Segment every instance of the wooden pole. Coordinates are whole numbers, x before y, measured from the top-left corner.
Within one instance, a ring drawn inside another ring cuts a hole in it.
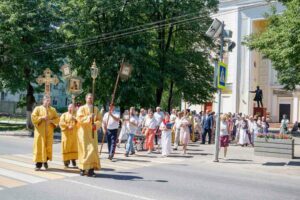
[[[92,88],[93,101],[92,106],[93,106],[92,109],[92,115],[93,113],[92,118],[92,136],[94,139],[94,130],[95,132],[94,127],[94,101],[95,97],[94,99],[95,91],[94,92],[95,88],[95,79],[93,79]]]
[[[110,112],[112,104],[113,105],[115,98],[115,94],[117,89],[118,83],[119,85],[120,74],[123,68],[124,61],[124,57],[122,60],[122,61],[119,71],[115,84],[114,89],[112,96],[112,97],[109,108],[109,112]],[[107,130],[107,126],[109,119],[109,113],[108,115],[107,120],[105,126],[106,124],[106,131],[103,131],[103,135],[100,149],[100,155],[101,155],[104,142],[104,141],[106,134]]]

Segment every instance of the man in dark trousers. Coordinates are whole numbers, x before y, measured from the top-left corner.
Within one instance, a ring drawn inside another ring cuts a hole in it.
[[[109,155],[108,159],[112,160],[114,156],[117,142],[117,135],[119,126],[120,118],[120,113],[115,111],[115,106],[111,104],[109,112],[105,113],[104,118],[103,116],[102,127],[105,132],[106,132],[107,140]]]
[[[207,111],[202,122],[203,131],[202,132],[202,144],[205,144],[206,140],[206,136],[208,133],[208,139],[209,137],[208,144],[211,144],[212,133],[213,125],[213,114],[209,111]]]
[[[257,103],[257,106],[260,107],[260,104],[262,108],[263,106],[263,101],[262,103],[263,93],[259,86],[256,87],[258,88],[254,91],[250,91],[250,93],[255,93],[254,101],[258,102]]]

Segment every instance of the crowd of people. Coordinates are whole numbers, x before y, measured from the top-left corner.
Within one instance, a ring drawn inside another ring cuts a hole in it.
[[[43,97],[43,104],[35,108],[32,114],[32,121],[35,127],[34,138],[33,160],[36,165],[36,170],[40,170],[44,164],[44,169],[48,169],[48,161],[52,159],[53,133],[55,128],[59,126],[61,130],[61,144],[62,156],[65,167],[68,168],[71,163],[74,167],[77,165],[76,160],[78,160],[78,167],[80,170],[80,175],[95,176],[94,170],[100,169],[100,164],[98,146],[98,131],[101,130],[106,136],[108,148],[108,159],[113,160],[116,151],[116,147],[120,145],[124,137],[126,138],[126,148],[124,156],[134,155],[136,150],[133,140],[137,137],[143,137],[142,148],[146,150],[148,154],[154,153],[160,153],[163,157],[167,157],[174,151],[182,151],[182,154],[187,154],[187,147],[189,142],[200,140],[202,144],[211,144],[214,140],[216,125],[216,117],[214,112],[208,110],[200,113],[192,112],[188,109],[181,111],[174,109],[170,113],[162,111],[160,107],[156,108],[155,112],[151,109],[148,110],[141,108],[139,114],[133,106],[121,115],[112,104],[107,113],[99,111],[97,107],[93,107],[93,98],[92,94],[86,94],[86,104],[76,109],[73,104],[70,104],[67,112],[59,116],[54,108],[50,106],[51,101],[49,96]],[[269,124],[265,117],[247,116],[240,114],[233,114],[229,113],[221,115],[220,120],[220,146],[224,148],[224,157],[226,157],[229,143],[235,143],[241,145],[242,147],[250,145],[254,146],[255,137],[259,134],[268,134]],[[289,121],[284,115],[281,125],[281,132],[286,133]]]

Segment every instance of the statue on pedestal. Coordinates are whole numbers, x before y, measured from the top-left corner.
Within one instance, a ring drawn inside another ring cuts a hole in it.
[[[254,101],[258,102],[257,103],[257,106],[260,107],[260,104],[263,109],[263,104],[262,100],[263,96],[263,93],[259,86],[256,87],[258,88],[254,91],[250,91],[250,93],[255,93]]]

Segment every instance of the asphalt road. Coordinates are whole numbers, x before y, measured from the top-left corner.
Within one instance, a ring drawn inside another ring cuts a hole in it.
[[[188,157],[176,152],[171,158],[163,158],[156,154],[148,155],[141,151],[137,155],[126,159],[121,152],[113,163],[104,158],[108,155],[103,155],[101,161],[103,170],[99,171],[96,178],[81,177],[77,175],[77,170],[63,171],[59,164],[60,144],[58,140],[54,146],[54,154],[57,160],[48,164],[53,170],[36,174],[31,163],[32,138],[27,138],[0,136],[0,200],[49,200],[55,199],[74,200],[78,199],[129,200],[139,199],[144,200],[165,200],[220,199],[260,199],[265,200],[300,199],[300,174],[276,173],[268,173],[275,168],[270,167],[266,170],[256,169],[250,159],[239,160],[229,159],[226,163],[211,163],[212,157],[209,147],[197,144],[190,145]],[[117,150],[122,152],[123,148]],[[284,167],[278,170],[285,170]],[[25,174],[25,178],[21,176]]]

